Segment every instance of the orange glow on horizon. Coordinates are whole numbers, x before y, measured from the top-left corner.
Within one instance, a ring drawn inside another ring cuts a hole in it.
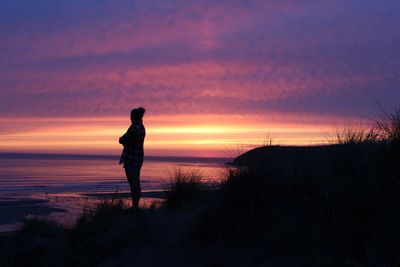
[[[304,116],[303,123],[296,123],[297,119],[271,114],[268,119],[258,116],[222,115],[209,115],[147,115],[144,122],[147,132],[145,143],[145,155],[167,155],[218,156],[229,157],[230,151],[235,150],[239,147],[245,149],[269,143],[271,138],[273,144],[305,145],[327,143],[324,133],[332,132],[332,122],[328,123],[326,118],[308,117]],[[126,130],[129,126],[129,117],[119,117],[73,118],[0,118],[0,124],[8,127],[2,127],[0,134],[0,152],[26,152],[49,153],[76,153],[89,154],[93,153],[112,154],[120,154],[121,147],[118,143],[118,139]]]

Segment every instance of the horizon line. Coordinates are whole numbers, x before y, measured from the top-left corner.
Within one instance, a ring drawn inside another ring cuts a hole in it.
[[[86,158],[91,159],[89,158],[106,159],[104,158],[113,159],[118,159],[121,155],[113,154],[89,154],[67,153],[51,153],[19,152],[0,152],[0,156],[28,156],[59,157],[75,157]],[[233,159],[233,157],[216,157],[210,156],[206,157],[202,156],[184,156],[162,155],[145,155],[143,159],[151,161],[157,161],[160,159],[183,159],[187,158],[194,159],[215,159],[226,160]]]

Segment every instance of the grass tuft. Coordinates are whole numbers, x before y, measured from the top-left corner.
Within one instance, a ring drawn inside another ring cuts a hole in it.
[[[76,223],[76,227],[79,227],[80,225],[92,223],[98,220],[112,216],[116,216],[126,211],[127,207],[126,203],[121,199],[117,199],[114,198],[110,199],[105,199],[98,203],[93,206],[87,204],[83,207],[83,211],[82,215],[78,218]]]
[[[379,131],[374,128],[358,127],[345,125],[342,129],[335,128],[333,134],[328,134],[327,138],[326,138],[329,144],[339,144],[343,145],[348,144],[355,144],[372,143],[380,141],[380,135]]]
[[[164,204],[165,207],[169,209],[176,210],[181,208],[188,204],[195,202],[201,197],[202,191],[206,189],[206,185],[202,181],[202,176],[200,170],[189,170],[185,171],[176,167],[169,175],[169,180],[161,185],[165,191],[166,197]]]
[[[392,113],[387,111],[382,107],[381,106],[382,112],[383,113],[381,117],[376,120],[375,121],[376,127],[380,132],[383,139],[391,142],[400,143],[400,108],[395,109]]]

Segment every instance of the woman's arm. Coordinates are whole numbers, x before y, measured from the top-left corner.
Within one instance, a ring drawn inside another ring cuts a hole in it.
[[[125,146],[125,145],[129,145],[133,140],[132,141],[133,137],[133,129],[131,126],[124,135],[119,138],[119,143]]]

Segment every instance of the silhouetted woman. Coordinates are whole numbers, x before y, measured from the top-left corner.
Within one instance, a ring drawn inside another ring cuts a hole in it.
[[[141,193],[140,178],[140,172],[143,162],[144,151],[143,146],[146,133],[145,128],[143,124],[143,118],[145,111],[145,109],[141,107],[131,110],[131,125],[125,134],[119,138],[119,143],[123,145],[123,149],[120,160],[120,164],[125,164],[123,165],[130,187],[131,191],[132,203],[132,208],[135,212],[139,210],[139,202]]]

